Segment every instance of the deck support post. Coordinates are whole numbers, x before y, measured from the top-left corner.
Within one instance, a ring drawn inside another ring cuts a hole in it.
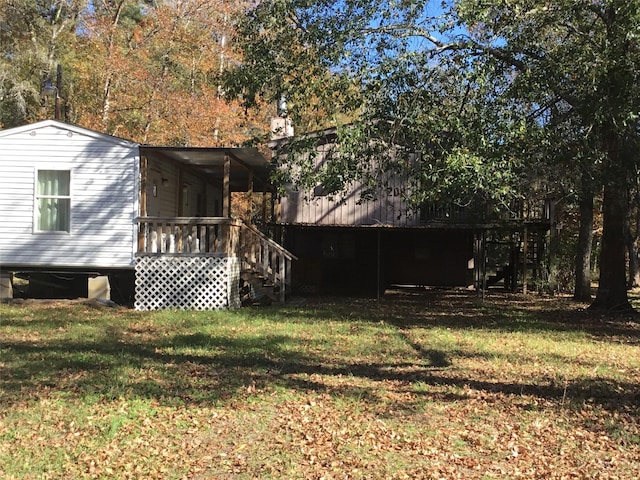
[[[381,230],[379,227],[377,230],[377,266],[376,277],[377,275],[376,283],[377,297],[376,295],[377,300],[380,300],[381,294]]]
[[[231,201],[230,182],[231,160],[230,155],[225,154],[223,170],[222,214],[222,217],[229,218],[231,217]],[[224,253],[229,251],[229,243],[230,227],[227,223],[220,226],[221,234],[223,244],[221,249]]]
[[[148,160],[145,155],[141,155],[139,160],[140,176],[139,206],[139,217],[147,217],[147,193],[148,171]],[[146,242],[147,234],[146,230],[142,228],[142,224],[138,224],[138,252],[144,251]]]
[[[231,213],[231,201],[230,182],[231,160],[230,156],[227,154],[225,154],[223,170],[223,207],[222,216],[230,219]]]
[[[286,258],[282,255],[279,256],[280,264],[279,269],[281,280],[280,293],[280,301],[283,305],[286,300],[286,293],[287,275]]]
[[[486,231],[476,231],[474,234],[474,250],[473,254],[474,258],[474,285],[477,291],[478,295],[484,297],[486,286]]]
[[[249,223],[252,223],[253,210],[254,184],[254,174],[253,170],[249,169],[248,172],[247,190],[246,195],[248,207],[248,211],[246,212],[249,217],[243,220]]]
[[[528,247],[528,230],[525,224],[523,232],[523,268],[522,272],[523,278],[523,294],[527,294],[527,277]]]
[[[269,221],[267,218],[267,188],[266,183],[263,187],[262,196],[262,215],[263,223],[266,225]],[[273,215],[272,215],[270,222],[274,222]]]

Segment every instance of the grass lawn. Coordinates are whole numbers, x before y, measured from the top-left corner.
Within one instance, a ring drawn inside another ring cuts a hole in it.
[[[568,299],[494,295],[481,302],[468,292],[390,293],[380,301],[356,299],[309,300],[302,305],[247,308],[230,312],[137,312],[73,302],[0,304],[0,478],[7,479],[269,479],[372,479],[383,478],[434,479],[637,479],[640,471],[640,324],[637,319],[590,316]]]

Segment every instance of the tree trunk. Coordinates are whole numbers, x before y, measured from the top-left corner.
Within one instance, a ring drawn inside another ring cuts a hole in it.
[[[593,310],[618,311],[628,311],[633,310],[628,300],[626,284],[626,258],[625,223],[628,209],[626,189],[622,188],[613,181],[608,181],[604,189],[603,204],[603,230],[600,260],[600,277],[596,298],[589,308]]]
[[[575,264],[575,278],[574,299],[578,301],[591,301],[591,255],[593,235],[593,192],[591,188],[583,188],[583,192],[579,202],[580,218],[579,230]]]
[[[638,241],[640,226],[640,203],[638,200],[638,194],[637,189],[634,195],[633,210],[635,213],[635,225],[632,225],[631,218],[631,213],[627,219],[627,245],[629,262],[628,283],[628,289],[640,287],[640,265],[638,245]]]
[[[640,287],[640,262],[638,258],[640,253],[638,249],[637,241],[630,236],[630,241],[628,246],[629,264],[629,273],[628,288],[632,289]]]

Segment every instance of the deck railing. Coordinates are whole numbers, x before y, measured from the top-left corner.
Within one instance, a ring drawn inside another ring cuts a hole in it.
[[[480,204],[474,203],[467,206],[461,206],[450,203],[426,203],[420,207],[420,220],[422,224],[433,222],[468,223],[478,223],[496,221],[523,220],[528,221],[544,221],[550,219],[551,204],[547,201],[522,200],[512,202],[493,208],[489,205],[484,203]]]
[[[241,222],[225,217],[140,217],[138,221],[138,253],[207,254],[223,254],[232,255],[238,249],[238,236]]]
[[[281,301],[284,301],[285,291],[291,284],[291,264],[296,257],[279,244],[265,235],[254,227],[239,220],[222,217],[140,217],[138,221],[138,254],[218,254],[239,257],[243,269],[249,269],[263,276],[266,281],[279,288]]]

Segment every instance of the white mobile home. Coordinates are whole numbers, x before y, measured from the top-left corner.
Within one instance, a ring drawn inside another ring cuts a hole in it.
[[[58,278],[108,276],[124,296],[135,296],[135,307],[142,309],[169,308],[221,308],[238,304],[237,287],[241,270],[255,269],[279,287],[282,299],[287,282],[286,272],[293,257],[254,227],[231,218],[231,192],[270,191],[268,162],[253,148],[191,148],[146,146],[57,121],[50,120],[0,131],[0,271],[34,279],[53,274]],[[56,283],[55,277],[49,277],[49,284]]]
[[[46,122],[0,131],[0,209],[2,213],[2,227],[0,231],[0,264],[33,267],[127,268],[133,266],[136,234],[134,220],[139,214],[136,199],[139,175],[139,149],[136,143],[53,121]]]

